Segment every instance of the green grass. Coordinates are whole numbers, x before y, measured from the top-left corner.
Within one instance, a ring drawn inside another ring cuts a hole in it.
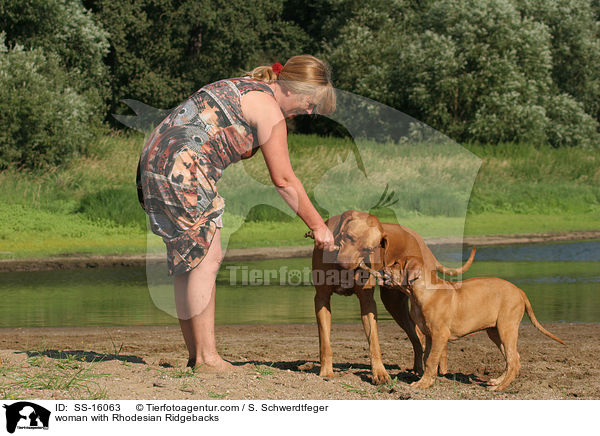
[[[21,364],[13,367],[4,367],[0,373],[3,379],[0,383],[0,397],[7,399],[14,399],[23,398],[23,390],[44,390],[61,391],[73,399],[106,399],[106,391],[101,388],[96,379],[107,375],[94,372],[96,362],[84,363],[67,354],[64,359],[48,360],[39,355],[32,355]]]
[[[497,146],[471,145],[467,147],[484,160],[475,183],[469,207],[470,214],[489,212],[519,214],[565,215],[570,214],[598,214],[600,210],[600,149],[535,147],[528,145],[501,144]]]
[[[362,396],[368,396],[369,394],[368,390],[358,388],[352,385],[345,383],[339,383],[342,387],[346,389],[346,392],[357,393]]]
[[[256,372],[261,376],[266,376],[271,375],[275,372],[273,368],[274,363],[272,363],[268,366],[262,365],[254,365],[255,369]]]
[[[350,207],[371,211],[385,221],[400,221],[427,237],[449,236],[464,231],[468,235],[595,230],[600,229],[600,152],[596,149],[558,149],[510,144],[495,146],[467,145],[468,152],[455,144],[449,144],[447,149],[421,144],[411,145],[383,144],[308,136],[290,135],[290,156],[296,172],[322,214],[335,213]],[[0,258],[30,258],[63,255],[90,254],[97,255],[145,253],[147,246],[159,247],[163,244],[157,236],[147,239],[145,216],[138,204],[135,186],[135,168],[144,139],[142,135],[116,133],[102,138],[93,148],[95,155],[82,157],[65,166],[38,173],[10,170],[0,173]],[[271,186],[267,169],[260,155],[228,168],[218,186],[219,192],[226,200],[225,231],[230,235],[229,248],[312,244],[303,236],[307,229],[282,201]],[[365,180],[355,160],[357,150],[370,177]],[[478,163],[475,156],[481,159],[479,173],[475,172]],[[466,221],[463,211],[468,206]],[[253,179],[243,178],[247,172]],[[395,187],[388,191],[386,185]]]
[[[600,230],[600,213],[579,213],[550,215],[540,214],[522,215],[506,213],[507,214],[493,213],[483,213],[476,215],[468,215],[465,222],[465,235],[470,235],[475,236],[480,235],[503,234],[524,234],[558,232],[568,232],[592,230]]]

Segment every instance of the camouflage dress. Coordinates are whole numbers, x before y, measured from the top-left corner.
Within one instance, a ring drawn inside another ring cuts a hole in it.
[[[256,132],[246,121],[241,110],[241,96],[250,91],[260,91],[274,95],[267,84],[249,79],[237,78],[215,82],[200,89],[171,112],[154,130],[145,144],[141,155],[138,173],[138,184],[141,188],[143,206],[149,217],[152,231],[163,238],[167,248],[168,269],[170,275],[188,272],[201,262],[208,250],[217,228],[223,227],[221,217],[224,210],[224,199],[217,193],[216,184],[226,167],[230,164],[252,156],[259,148]]]

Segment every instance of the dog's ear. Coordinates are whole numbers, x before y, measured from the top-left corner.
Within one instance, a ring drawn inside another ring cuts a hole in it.
[[[367,214],[367,218],[366,220],[367,224],[369,227],[373,227],[377,226],[381,228],[381,224],[379,218],[376,216],[371,214]]]
[[[352,217],[354,210],[348,210],[340,215],[330,218],[333,222],[334,226],[334,230],[332,231],[334,238],[336,244],[339,244],[339,240],[343,233],[343,229],[345,225]]]
[[[413,284],[417,280],[421,277],[422,273],[422,261],[414,257],[407,257],[403,263],[403,283],[409,286]]]

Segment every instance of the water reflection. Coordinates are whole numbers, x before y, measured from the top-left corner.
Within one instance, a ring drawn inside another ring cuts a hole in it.
[[[177,320],[156,308],[149,295],[144,268],[108,268],[65,271],[52,271],[0,274],[0,327],[110,326],[115,325],[154,325],[177,324]],[[474,264],[464,278],[479,276],[497,276],[511,281],[524,290],[531,301],[538,319],[544,322],[566,321],[573,322],[600,322],[600,244],[597,240],[564,244],[533,244],[526,246],[496,247],[483,247],[479,249]],[[273,323],[314,323],[313,286],[294,286],[275,273],[268,285],[241,285],[241,275],[232,276],[231,271],[241,272],[243,267],[250,271],[296,271],[301,272],[310,266],[310,258],[249,262],[242,264],[223,264],[217,280],[217,302],[216,323],[221,324]],[[333,322],[359,322],[360,315],[357,298],[334,295],[332,303]],[[392,320],[378,299],[379,319],[383,321]],[[171,298],[170,283],[166,280],[164,298]],[[580,261],[564,261],[566,253],[572,253]],[[530,261],[531,257],[543,259],[543,261]]]
[[[570,262],[574,261],[589,262],[600,262],[600,240],[588,240],[590,241],[561,242],[522,244],[477,247],[476,261],[487,261],[508,262],[525,261],[548,262]],[[459,262],[456,251],[450,246],[438,246],[431,249],[440,260],[446,260],[452,262]],[[463,261],[467,258],[470,251],[470,247],[463,249]]]

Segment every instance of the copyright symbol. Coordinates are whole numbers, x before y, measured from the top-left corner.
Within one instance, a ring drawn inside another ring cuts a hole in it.
[[[143,411],[143,405],[141,404],[137,404],[136,406],[136,410],[139,411]]]

